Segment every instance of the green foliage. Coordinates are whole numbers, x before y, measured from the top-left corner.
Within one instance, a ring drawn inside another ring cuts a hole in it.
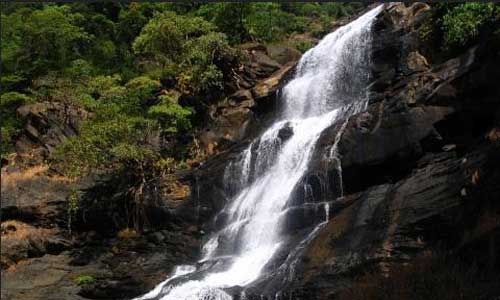
[[[257,39],[266,42],[276,41],[290,33],[296,31],[301,32],[306,29],[305,24],[301,23],[297,17],[291,14],[287,13],[280,9],[280,4],[276,3],[255,3],[252,11],[246,21],[250,34]]]
[[[145,76],[141,76],[133,79],[126,83],[125,86],[127,90],[129,99],[132,98],[137,98],[140,102],[148,98],[148,97],[152,97],[153,92],[158,89],[159,89],[161,85],[159,81],[151,79]]]
[[[189,118],[193,112],[189,109],[184,108],[177,104],[174,98],[170,96],[166,95],[160,96],[160,103],[149,108],[148,113],[150,117],[159,121],[165,131],[170,132],[184,131],[190,129],[191,125]]]
[[[69,175],[76,176],[82,175],[93,169],[104,169],[125,166],[135,166],[144,161],[155,161],[158,156],[158,149],[155,141],[161,132],[173,133],[190,129],[191,110],[177,105],[176,98],[167,95],[155,96],[161,85],[159,81],[143,76],[133,78],[122,86],[119,74],[110,76],[95,76],[81,82],[79,88],[72,89],[79,95],[74,98],[89,110],[93,112],[93,117],[84,124],[79,135],[68,139],[57,147],[53,156],[54,162],[60,166],[63,172]]]
[[[308,50],[314,46],[314,45],[311,41],[305,40],[303,41],[299,41],[294,44],[294,47],[299,51],[303,53],[304,53]]]
[[[84,124],[79,135],[68,139],[57,148],[54,157],[56,163],[58,163],[65,173],[74,176],[78,176],[86,173],[91,169],[106,169],[114,166],[127,165],[133,165],[147,157],[154,157],[156,153],[148,146],[148,138],[153,134],[157,127],[154,121],[141,117],[132,117],[122,114],[118,114],[111,119],[97,118]]]
[[[77,190],[76,189],[72,189],[70,194],[68,198],[68,206],[67,210],[68,218],[68,229],[71,235],[73,220],[73,219],[76,215],[79,209],[79,195]]]
[[[16,90],[17,85],[18,86],[23,86],[23,84],[26,80],[24,77],[18,74],[17,75],[13,74],[9,74],[9,75],[2,74],[1,78],[1,82],[2,92],[11,91]],[[17,88],[17,90],[21,90],[23,89],[21,88]]]
[[[93,98],[97,99],[101,99],[104,101],[110,101],[110,100],[125,96],[126,92],[125,88],[119,85],[121,80],[121,76],[117,74],[113,75],[107,76],[102,75],[94,77],[89,80],[87,84],[87,91]]]
[[[32,103],[33,102],[32,98],[24,94],[16,92],[8,92],[0,95],[0,116],[1,134],[0,153],[2,156],[6,155],[13,150],[12,147],[12,143],[14,139],[18,134],[22,128],[24,124],[24,120],[18,116],[16,112],[17,108],[24,104]]]
[[[328,34],[331,30],[331,24],[332,20],[331,17],[330,17],[326,15],[322,15],[314,22],[309,25],[309,27],[308,31],[311,32],[311,35],[316,38],[322,38],[324,35]]]
[[[96,280],[93,276],[89,275],[80,275],[75,279],[75,283],[80,286],[85,285],[91,284],[95,282]]]
[[[2,113],[15,109],[20,106],[27,103],[32,103],[33,101],[30,96],[16,92],[7,92],[9,93],[5,93],[0,96],[0,108]]]
[[[338,18],[351,15],[355,13],[355,12],[363,7],[363,4],[358,2],[359,3],[353,2],[349,3],[329,2],[323,2],[325,3],[321,3],[321,11],[322,11],[327,15],[336,18]]]
[[[117,39],[123,43],[131,44],[134,40],[139,34],[141,30],[148,21],[148,19],[141,10],[142,3],[131,3],[128,10],[124,10],[120,11],[118,23],[116,26],[117,35]]]
[[[293,34],[317,28],[317,36],[324,34],[331,20],[344,14],[341,8],[352,4],[297,3],[290,4],[266,3],[114,3],[110,2],[89,4],[75,2],[62,4],[34,3],[2,3],[1,28],[1,80],[3,92],[0,109],[2,119],[1,148],[2,155],[11,151],[16,138],[25,122],[15,114],[18,107],[32,101],[61,103],[65,105],[83,107],[90,113],[78,135],[70,138],[57,147],[52,159],[68,174],[77,176],[95,168],[104,169],[139,164],[143,161],[156,161],[159,157],[157,146],[161,135],[170,136],[176,133],[185,133],[191,129],[194,110],[178,105],[179,94],[190,94],[202,99],[216,99],[222,94],[225,83],[235,67],[239,66],[240,52],[230,45],[252,40],[266,42],[282,40]],[[303,52],[312,45],[305,42],[296,46]]]
[[[33,80],[31,90],[37,100],[40,101],[57,102],[65,104],[79,104],[82,93],[82,87],[76,79],[69,77],[63,77],[56,73],[51,73],[39,77],[35,80]]]
[[[329,23],[334,19],[354,13],[355,10],[360,8],[361,4],[351,3],[319,3],[315,2],[307,3],[253,3],[217,3],[205,4],[195,11],[195,15],[202,17],[216,25],[218,30],[226,34],[232,44],[239,43],[251,40],[256,40],[264,42],[273,42],[282,40],[295,32],[304,32],[319,18],[327,19]],[[322,32],[325,32],[329,29],[325,28]]]
[[[458,45],[463,46],[478,36],[481,29],[485,24],[492,20],[494,9],[494,3],[479,3],[471,2],[456,6],[443,16],[442,24],[444,35],[444,43],[445,47],[449,47]]]
[[[215,27],[210,23],[199,17],[191,17],[179,16],[172,12],[168,12],[156,16],[145,26],[133,45],[134,52],[143,56],[154,58],[157,63],[165,69],[175,72],[171,65],[178,64],[180,71],[174,75],[179,77],[181,91],[188,93],[201,93],[223,89],[223,74],[221,68],[224,61],[235,59],[235,53],[231,50],[225,35],[214,31]]]
[[[252,10],[252,3],[225,3],[221,2],[219,3],[204,4],[194,13],[198,16],[201,16],[215,25],[217,29],[227,35],[231,43],[240,43],[249,40],[250,36],[246,25],[245,20]]]
[[[184,80],[183,82],[186,86],[186,91],[194,93],[198,93],[207,92],[211,90],[219,90],[223,88],[223,74],[221,69],[222,63],[226,60],[232,60],[236,56],[235,52],[231,50],[224,34],[212,32],[189,41],[185,45],[186,51],[182,58],[181,64],[186,71],[181,72],[181,76]]]
[[[83,59],[77,59],[69,63],[69,66],[65,68],[63,73],[72,79],[78,81],[89,77],[97,73],[97,71],[95,67],[89,62]]]
[[[281,8],[285,11],[296,15],[312,17],[317,17],[321,15],[323,11],[323,9],[322,5],[316,2],[310,2],[308,3],[285,3],[281,4]]]
[[[45,5],[42,10],[23,10],[7,15],[2,15],[2,47],[2,65],[4,72],[19,74],[27,73],[40,74],[52,69],[62,68],[86,50],[90,40],[90,35],[84,31],[82,27],[76,25],[79,15],[70,13],[68,6]]]
[[[151,55],[159,61],[163,63],[177,61],[179,55],[184,49],[184,45],[188,39],[198,37],[208,33],[214,30],[214,26],[210,23],[198,17],[188,18],[190,17],[179,16],[172,12],[165,12],[165,13],[157,15],[145,26],[133,44],[133,48],[136,53],[146,55]]]

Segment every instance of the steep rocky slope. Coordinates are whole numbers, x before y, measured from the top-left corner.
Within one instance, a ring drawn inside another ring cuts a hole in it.
[[[350,119],[339,143],[342,165],[342,176],[345,196],[332,202],[332,219],[313,242],[303,258],[300,294],[329,298],[366,270],[386,274],[415,258],[439,252],[443,255],[454,255],[474,244],[480,244],[475,255],[479,265],[499,271],[497,258],[500,218],[500,190],[497,184],[500,180],[498,134],[500,122],[500,90],[494,78],[499,78],[500,53],[492,41],[486,41],[469,49],[465,53],[442,62],[430,62],[420,54],[424,46],[420,40],[419,28],[425,20],[428,7],[422,4],[414,4],[408,8],[401,5],[392,6],[381,15],[375,29],[374,72],[376,80],[373,84],[370,104],[365,112]],[[487,299],[499,294],[498,288],[478,292],[477,297]],[[337,178],[336,169],[328,169],[322,180]],[[322,145],[332,144],[334,136],[326,134]]]
[[[314,160],[303,182],[312,188],[314,202],[330,202],[330,220],[306,249],[295,272],[298,276],[282,290],[282,296],[300,299],[330,299],[353,284],[365,272],[386,274],[423,256],[454,256],[466,252],[475,258],[467,258],[498,273],[498,245],[500,218],[499,161],[500,89],[495,81],[499,76],[500,56],[498,41],[484,40],[456,56],[427,58],[423,55],[431,45],[420,37],[420,29],[430,16],[430,6],[417,2],[409,7],[402,4],[388,5],[374,26],[373,73],[369,105],[366,111],[333,126],[325,132],[318,143]],[[227,199],[221,180],[226,161],[242,148],[236,146],[225,153],[207,162],[197,173],[198,184],[205,196],[199,199],[209,216],[222,208],[221,199]],[[309,220],[324,218],[324,211],[304,206],[294,212],[291,226],[297,230],[314,224]],[[344,131],[339,142],[342,174],[339,173],[339,164],[328,155],[337,133],[345,125]],[[266,277],[265,282],[255,282],[255,291],[273,294],[278,284]],[[497,287],[481,293],[485,300],[500,293]],[[300,187],[296,190],[297,203],[308,202]],[[339,183],[343,188],[344,196],[339,198]]]

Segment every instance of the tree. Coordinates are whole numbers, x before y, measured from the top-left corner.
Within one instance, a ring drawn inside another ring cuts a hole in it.
[[[200,16],[216,25],[218,30],[224,33],[229,37],[229,41],[233,44],[240,43],[251,40],[250,34],[245,22],[246,19],[251,12],[252,8],[252,3],[213,3],[211,4],[204,4],[194,13],[199,16]]]
[[[19,74],[30,77],[47,72],[49,70],[59,69],[65,66],[71,61],[81,57],[88,48],[91,37],[82,27],[75,25],[81,15],[70,13],[69,6],[60,6],[48,5],[39,10],[22,10],[6,16],[2,14],[2,69],[5,74]]]
[[[156,16],[142,29],[140,34],[134,42],[133,47],[135,53],[143,57],[152,59],[159,68],[167,70],[174,76],[178,77],[179,87],[184,93],[208,93],[212,90],[219,90],[223,88],[223,74],[224,64],[235,60],[236,54],[230,47],[224,34],[215,32],[215,25],[199,17],[193,17],[179,16],[172,12],[167,12]]]
[[[33,102],[33,99],[27,95],[16,92],[8,92],[0,95],[0,118],[1,132],[0,141],[1,139],[0,148],[0,153],[2,157],[6,155],[12,151],[12,142],[16,136],[22,128],[24,124],[24,120],[18,117],[16,113],[17,108],[24,104],[31,103]]]

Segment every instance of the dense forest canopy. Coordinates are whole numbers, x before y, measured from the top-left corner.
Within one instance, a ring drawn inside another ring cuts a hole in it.
[[[165,136],[189,133],[203,109],[178,104],[180,95],[194,95],[206,102],[223,100],[231,72],[245,59],[237,45],[247,42],[285,43],[303,52],[313,45],[308,39],[290,39],[306,32],[317,39],[332,30],[332,21],[362,9],[364,5],[356,3],[188,3],[182,4],[160,3],[101,3],[41,4],[2,3],[1,27],[2,91],[0,107],[1,119],[1,152],[3,157],[13,151],[13,144],[23,125],[23,118],[16,114],[16,109],[24,104],[46,101],[81,107],[92,114],[78,136],[69,139],[59,146],[53,158],[54,162],[63,162],[68,172],[77,175],[93,167],[119,166],[146,162],[158,165],[183,160],[191,154],[189,148],[171,153],[158,153],[150,142],[155,135]],[[497,5],[483,3],[439,4],[432,22],[422,34],[427,38],[440,40],[443,51],[452,51],[479,38],[492,22],[498,21],[499,10]]]

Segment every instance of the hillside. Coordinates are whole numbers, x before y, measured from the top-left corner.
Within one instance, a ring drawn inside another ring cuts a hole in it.
[[[499,296],[500,172],[500,30],[500,5],[488,3],[412,4],[300,3],[248,3],[178,4],[158,3],[30,4],[2,3],[2,89],[0,110],[2,122],[1,235],[2,299],[129,299],[153,292],[141,299],[327,299],[494,299]]]

